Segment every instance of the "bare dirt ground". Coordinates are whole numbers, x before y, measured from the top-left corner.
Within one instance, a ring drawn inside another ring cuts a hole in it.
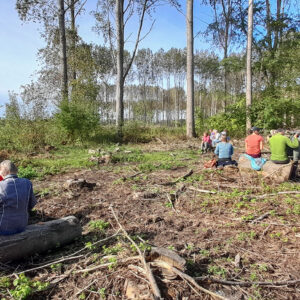
[[[250,181],[242,178],[236,169],[222,170],[203,169],[203,162],[209,159],[211,154],[199,155],[197,160],[186,158],[184,166],[171,169],[140,173],[136,163],[111,163],[91,169],[75,170],[62,174],[49,177],[45,181],[34,182],[35,188],[45,191],[40,196],[35,214],[31,219],[31,223],[73,215],[79,219],[83,229],[83,237],[72,244],[48,253],[38,255],[23,261],[0,266],[4,276],[41,266],[41,268],[26,273],[28,277],[51,283],[48,289],[34,294],[30,299],[151,299],[149,285],[146,278],[135,266],[142,266],[138,260],[124,262],[124,258],[137,255],[133,248],[123,236],[113,237],[95,245],[91,244],[115,234],[119,228],[112,214],[111,205],[121,224],[143,249],[146,245],[163,247],[173,250],[186,260],[186,273],[197,279],[199,285],[219,295],[225,299],[300,299],[300,194],[300,182],[292,182],[279,185],[267,185],[261,182]],[[154,271],[155,279],[164,299],[214,299],[213,297],[199,290],[181,278],[167,279],[158,271]],[[156,142],[140,146],[144,152],[163,151],[175,151],[199,148],[199,144],[176,143],[171,145]],[[96,183],[95,188],[65,189],[63,185],[67,179],[81,178],[91,183]],[[108,229],[95,231],[89,226],[90,221],[102,220],[109,223]],[[194,173],[185,179],[175,181],[192,169]],[[76,258],[59,263],[55,262],[68,256]],[[137,297],[133,297],[128,286],[132,286]],[[100,267],[107,262],[112,262],[111,266]],[[80,272],[80,270],[89,269],[96,267],[100,268]],[[52,266],[42,267],[51,261]],[[289,194],[277,192],[293,191]],[[207,193],[200,190],[213,192]]]

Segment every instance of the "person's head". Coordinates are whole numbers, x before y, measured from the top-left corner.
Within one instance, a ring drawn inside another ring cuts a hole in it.
[[[251,131],[255,134],[259,134],[260,129],[258,127],[254,126],[251,128]]]
[[[227,142],[227,136],[228,135],[224,134],[224,131],[221,135],[221,139],[220,137],[221,142]]]
[[[278,130],[277,128],[277,133],[278,133],[282,135],[284,135],[285,131],[284,129],[280,128]]]
[[[18,169],[12,161],[8,160],[5,160],[0,163],[0,174],[4,177],[11,174],[16,174],[18,173]]]
[[[203,136],[206,137],[208,136],[208,133],[206,132],[204,132]]]

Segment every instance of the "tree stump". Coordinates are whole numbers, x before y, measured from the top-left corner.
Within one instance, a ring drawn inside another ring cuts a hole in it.
[[[262,170],[260,171],[256,171],[251,168],[251,166],[250,162],[246,157],[242,156],[240,156],[238,164],[239,171],[242,177],[251,178],[257,178],[260,176],[265,180],[269,180],[276,183],[281,183],[286,181],[289,180],[292,168],[292,163],[284,164],[275,164],[271,161],[267,161],[263,166]]]
[[[43,223],[29,225],[24,232],[17,234],[6,236],[0,236],[0,262],[6,263],[9,261],[17,260],[37,253],[41,253],[51,249],[57,248],[71,242],[76,238],[80,237],[82,232],[81,226],[77,218],[73,216],[69,216],[64,218]]]

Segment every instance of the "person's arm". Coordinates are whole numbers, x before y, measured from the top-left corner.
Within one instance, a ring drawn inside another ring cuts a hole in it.
[[[264,150],[263,149],[263,140],[264,142],[263,137],[260,142],[260,151]]]
[[[32,210],[34,206],[35,206],[37,202],[34,195],[33,191],[33,187],[31,181],[30,183],[29,199],[28,206],[28,210]]]
[[[293,148],[297,148],[299,145],[298,137],[297,134],[294,136],[294,138],[292,142],[287,136],[286,139],[286,143],[289,147]]]
[[[219,154],[219,145],[218,143],[214,152],[218,157]]]
[[[230,150],[230,156],[232,156],[234,152],[234,149],[232,145],[230,144],[231,145]]]
[[[247,139],[245,139],[245,151],[247,154],[247,148],[248,144],[247,143]]]

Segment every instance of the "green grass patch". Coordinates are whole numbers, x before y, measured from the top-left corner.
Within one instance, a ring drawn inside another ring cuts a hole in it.
[[[52,175],[65,172],[69,169],[76,168],[88,168],[93,167],[97,163],[89,161],[89,157],[91,156],[86,149],[78,147],[65,147],[53,152],[52,152],[50,157],[46,156],[33,157],[20,159],[16,158],[15,160],[19,166],[19,177],[22,177],[30,179],[36,178],[41,179],[48,175]]]

